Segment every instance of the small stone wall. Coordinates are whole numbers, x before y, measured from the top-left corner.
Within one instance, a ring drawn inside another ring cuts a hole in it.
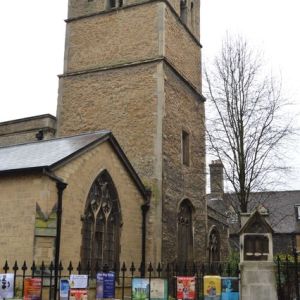
[[[276,286],[275,271],[275,264],[271,262],[258,262],[260,261],[250,262],[249,261],[240,264],[241,278],[241,300],[274,300],[278,299],[277,296]]]

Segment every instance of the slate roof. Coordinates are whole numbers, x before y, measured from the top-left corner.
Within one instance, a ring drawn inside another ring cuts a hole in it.
[[[83,134],[75,136],[34,142],[4,147],[0,147],[0,173],[16,170],[29,169],[47,167],[51,167],[67,158],[88,146],[94,142],[109,136],[110,132],[108,131],[99,131],[93,133]]]
[[[0,147],[0,175],[9,174],[18,172],[38,170],[36,171],[53,170],[54,168],[83,153],[92,147],[106,141],[110,143],[116,154],[118,156],[144,198],[147,201],[149,194],[142,182],[115,138],[111,132],[106,130],[102,130],[96,132],[80,134],[80,135],[59,138],[16,145]]]
[[[294,190],[296,191],[273,191],[267,192],[251,193],[250,198],[249,205],[250,211],[253,211],[257,206],[262,205],[268,211],[269,215],[268,220],[272,227],[275,233],[287,233],[300,232],[300,222],[296,218],[295,205],[300,205],[300,191]],[[233,198],[233,194],[225,194],[224,199],[227,204],[228,205]],[[234,223],[231,226],[231,233],[237,232],[238,228],[234,229]]]

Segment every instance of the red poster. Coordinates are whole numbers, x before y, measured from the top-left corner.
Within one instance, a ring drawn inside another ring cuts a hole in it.
[[[194,300],[195,298],[195,277],[187,277],[179,276],[181,277],[177,277],[177,299],[180,300]]]
[[[85,289],[71,289],[70,292],[70,300],[87,300],[87,290]]]
[[[24,300],[40,300],[41,298],[41,290],[42,284],[41,278],[25,278],[24,283]]]

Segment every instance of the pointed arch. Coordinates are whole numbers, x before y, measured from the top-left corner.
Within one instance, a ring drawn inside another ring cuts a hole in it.
[[[209,261],[211,263],[220,261],[220,235],[218,230],[216,226],[212,226],[209,231],[208,240]]]
[[[104,170],[97,176],[92,185],[88,194],[83,218],[82,231],[81,262],[85,265],[89,263],[92,267],[98,264],[100,267],[106,264],[110,267],[114,267],[114,265],[119,264],[120,244],[120,227],[122,223],[120,204],[118,194],[112,179],[107,170]]]
[[[184,263],[188,262],[193,261],[193,207],[191,203],[188,199],[184,199],[180,204],[178,209],[177,216],[177,259],[179,263]]]

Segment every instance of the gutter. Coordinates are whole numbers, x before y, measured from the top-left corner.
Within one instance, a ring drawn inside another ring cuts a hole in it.
[[[142,214],[142,255],[141,268],[140,270],[142,279],[144,276],[145,278],[146,257],[146,239],[147,231],[146,222],[147,212],[149,211],[150,207],[151,190],[149,188],[147,191],[147,199],[146,203],[141,206]]]
[[[57,216],[56,232],[55,245],[55,258],[54,269],[55,273],[54,278],[55,276],[54,289],[54,300],[58,299],[57,298],[58,278],[59,259],[60,253],[61,228],[62,210],[62,204],[63,192],[66,187],[67,187],[67,183],[65,183],[63,179],[55,175],[54,173],[43,168],[43,174],[47,176],[52,180],[56,182],[57,192],[58,197],[57,202],[57,212],[56,210]]]

